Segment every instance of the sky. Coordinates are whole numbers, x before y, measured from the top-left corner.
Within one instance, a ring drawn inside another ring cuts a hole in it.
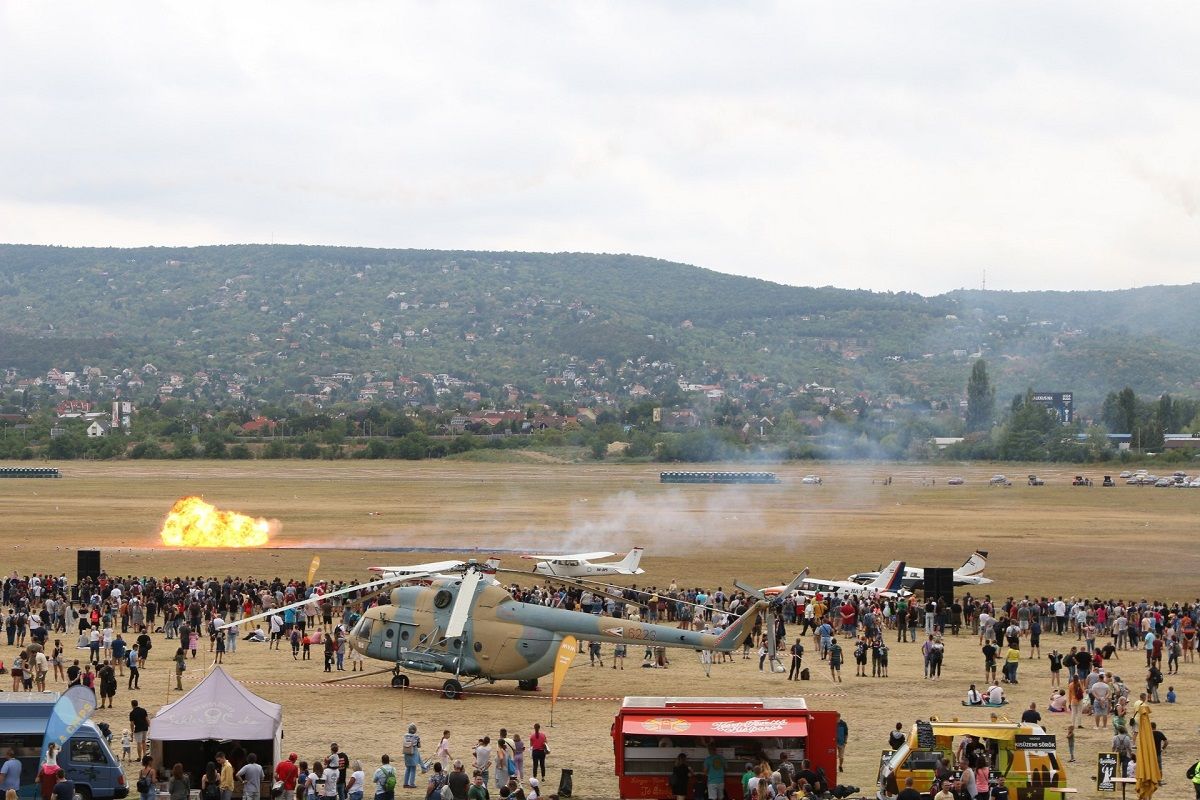
[[[1200,273],[1200,4],[1042,3],[564,2],[76,2],[0,2],[0,241],[80,246],[191,245],[264,242],[394,247],[635,253],[790,284],[936,293],[962,287],[1000,289],[1107,289],[1193,282]]]

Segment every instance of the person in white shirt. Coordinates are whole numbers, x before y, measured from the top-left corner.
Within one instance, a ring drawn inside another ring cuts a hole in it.
[[[326,761],[325,768],[322,773],[322,778],[324,782],[322,789],[322,796],[328,798],[336,798],[338,795],[338,786],[339,772],[337,768],[338,760],[336,756],[331,756]]]
[[[1004,701],[1003,689],[997,684],[993,683],[988,690],[988,697],[987,702],[991,705],[1001,705]]]
[[[966,697],[966,705],[971,706],[977,706],[982,705],[984,701],[982,696],[976,688],[975,684],[971,684]]]

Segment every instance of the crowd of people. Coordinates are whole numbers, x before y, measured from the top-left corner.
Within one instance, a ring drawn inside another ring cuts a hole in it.
[[[789,679],[807,679],[804,658],[809,651],[828,666],[831,681],[842,681],[843,640],[855,661],[855,678],[888,678],[889,646],[919,645],[926,680],[940,681],[947,647],[976,636],[983,659],[983,691],[972,685],[965,704],[1004,705],[1004,684],[1020,684],[1023,662],[1042,658],[1043,635],[1075,641],[1064,653],[1053,647],[1045,656],[1052,688],[1047,712],[1070,714],[1072,733],[1089,716],[1094,729],[1113,727],[1114,748],[1139,703],[1158,703],[1164,677],[1195,661],[1200,604],[1070,598],[1008,598],[1002,601],[967,594],[951,603],[885,595],[809,596],[797,593],[781,599],[772,629],[760,617],[742,643],[744,661],[756,653],[762,670],[771,651],[779,661],[790,660]],[[42,691],[51,683],[81,684],[95,689],[101,707],[111,707],[122,678],[127,690],[139,690],[140,673],[152,655],[155,632],[173,643],[172,659],[177,689],[189,662],[205,652],[217,663],[237,652],[239,640],[259,641],[274,649],[288,649],[296,661],[308,661],[316,645],[326,671],[363,669],[362,656],[347,646],[349,633],[364,607],[380,600],[380,594],[331,594],[348,584],[283,579],[110,577],[70,584],[65,575],[11,575],[3,580],[4,630],[9,645],[20,649],[9,666],[14,691]],[[519,601],[717,633],[754,601],[743,593],[680,587],[673,580],[669,586],[602,590],[551,584],[505,587]],[[452,785],[450,797],[487,797],[470,784],[480,783],[502,797],[539,797],[540,785],[524,779],[524,754],[528,746],[536,770],[539,750],[505,731],[495,740],[484,737],[464,758],[451,759],[440,744],[434,759],[412,759],[407,744],[401,788],[418,788],[413,768],[421,769],[424,781]],[[756,798],[802,795],[812,783],[775,766],[769,773],[757,767]],[[1144,691],[1133,693],[1110,666],[1130,649],[1144,656]],[[623,669],[626,646],[587,643],[589,663]],[[125,731],[143,760],[147,721],[131,719],[132,732]],[[643,667],[668,667],[664,648],[645,648]],[[250,629],[222,628],[225,623],[266,612],[266,620]],[[315,760],[295,764],[307,778],[329,766]],[[301,789],[303,800],[332,796]],[[1177,699],[1173,687],[1167,687],[1166,703]],[[343,784],[348,765],[338,765]]]

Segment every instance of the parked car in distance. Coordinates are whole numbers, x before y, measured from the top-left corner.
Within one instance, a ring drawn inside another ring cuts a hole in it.
[[[1000,474],[996,474],[989,480],[989,485],[996,486],[1011,486],[1011,481],[1004,475]]]
[[[952,486],[963,485],[965,484],[965,480],[961,477],[951,477],[947,482],[947,484]]]
[[[1129,470],[1125,470],[1120,472],[1118,477],[1122,479],[1127,479],[1131,477],[1133,473]]]
[[[1081,475],[1076,475],[1072,482],[1072,486],[1091,486],[1092,483],[1091,479]]]
[[[1028,486],[1044,486],[1045,483],[1044,480],[1033,474],[1028,475]]]
[[[1103,478],[1102,487],[1113,487],[1116,485],[1111,475],[1105,475]]]
[[[1175,483],[1172,479],[1168,478],[1161,478],[1155,481],[1153,485],[1158,488],[1162,488],[1171,486]]]
[[[816,475],[807,475],[802,479],[801,483],[804,485],[821,485],[822,481],[821,477]]]

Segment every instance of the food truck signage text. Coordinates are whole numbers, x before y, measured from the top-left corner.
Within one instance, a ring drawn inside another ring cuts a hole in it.
[[[789,728],[789,720],[782,718],[769,718],[767,719],[748,719],[703,721],[699,722],[702,727],[706,725],[712,732],[730,735],[749,735],[778,733]],[[657,717],[644,720],[640,723],[643,729],[652,733],[682,733],[692,729],[694,721],[676,717]]]
[[[1056,737],[1052,734],[1016,734],[1014,740],[1014,748],[1018,751],[1054,752],[1056,749]]]

